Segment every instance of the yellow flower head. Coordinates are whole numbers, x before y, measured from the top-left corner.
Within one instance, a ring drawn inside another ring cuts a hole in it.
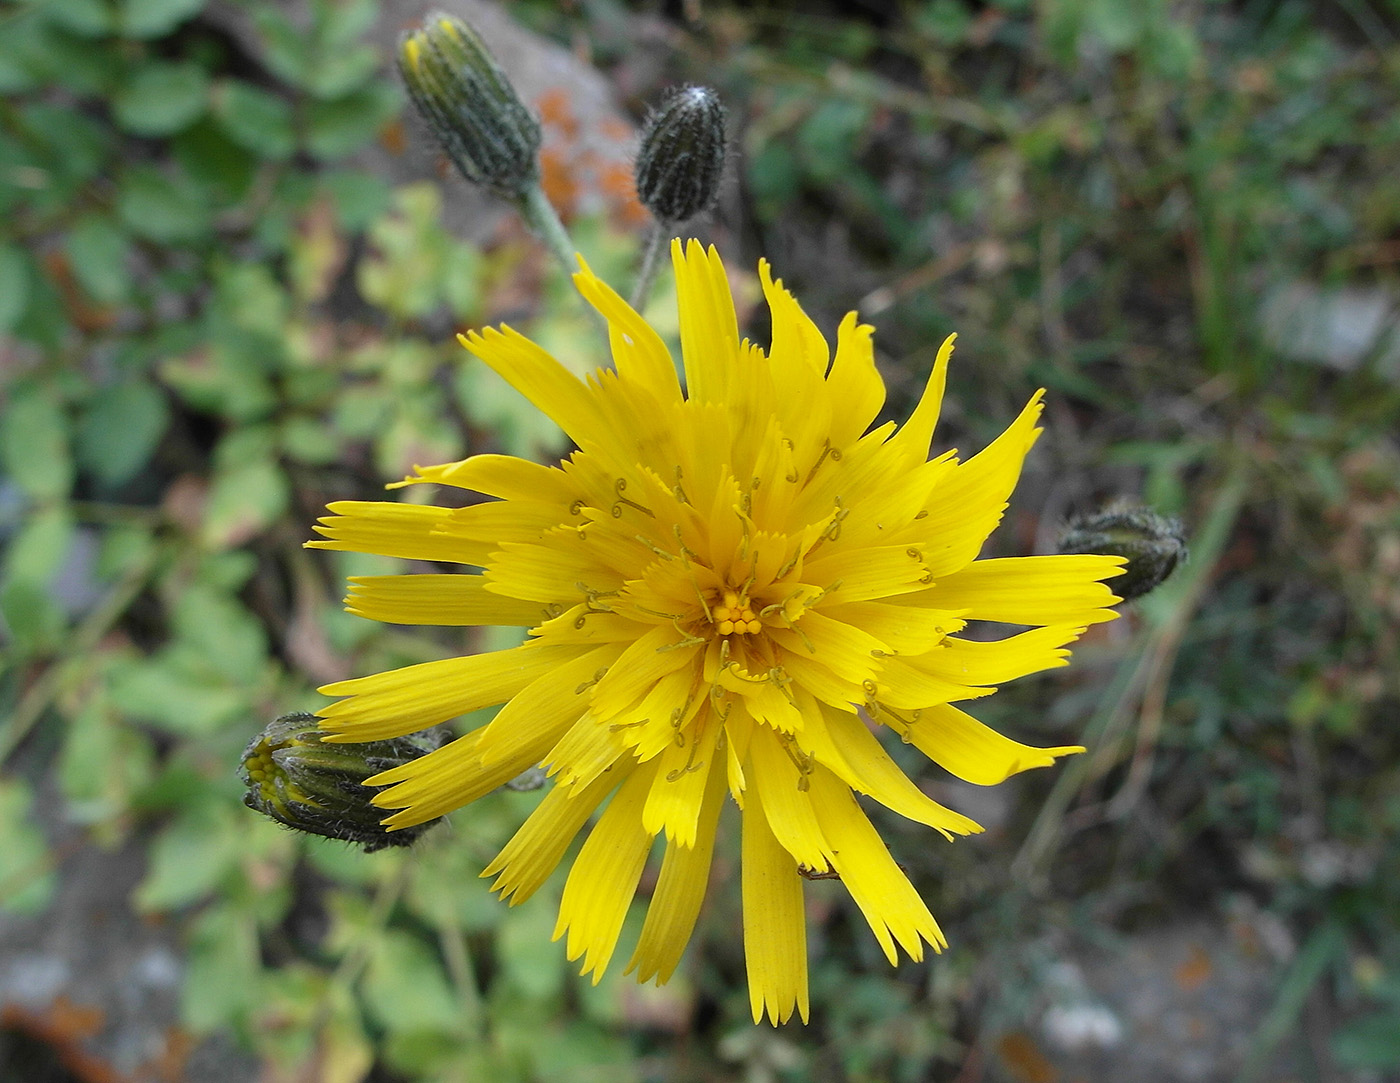
[[[321,691],[344,698],[319,712],[327,741],[373,741],[411,733],[487,706],[502,705],[492,721],[432,753],[374,777],[390,828],[419,824],[473,801],[535,764],[547,765],[554,787],[483,874],[514,905],[539,888],[601,806],[567,878],[556,933],[596,982],[608,964],[654,839],[665,836],[665,858],[628,971],[665,982],[675,969],[704,900],[718,815],[727,792],[741,809],[744,939],[754,1020],[809,1015],[802,877],[837,873],[894,964],[897,944],[916,960],[945,939],[862,810],[856,792],[949,836],[981,830],[973,821],[932,801],[896,767],[869,726],[882,725],[964,780],[987,785],[1080,748],[1029,748],[991,731],[952,704],[990,694],[998,683],[1065,663],[1067,645],[1090,624],[1112,619],[1115,597],[1101,581],[1119,573],[1120,558],[1084,555],[975,560],[1001,516],[1037,432],[1040,394],[986,450],[962,463],[951,453],[928,459],[953,339],[945,343],[910,421],[867,430],[885,402],[868,328],[849,314],[839,327],[835,354],[791,295],[759,265],[774,330],[769,351],[740,339],[725,271],[714,248],[674,246],[686,389],[660,337],[585,265],[576,285],[608,322],[615,366],[582,382],[537,346],[506,327],[464,337],[464,345],[562,427],[580,449],[554,468],[493,454],[420,470],[402,483],[449,484],[497,499],[456,509],[374,502],[334,503],[313,546],[469,565],[468,572],[352,579],[350,611],[391,623],[528,626],[529,640],[515,649],[438,661],[330,685]],[[956,637],[968,619],[1033,626],[995,643]]]

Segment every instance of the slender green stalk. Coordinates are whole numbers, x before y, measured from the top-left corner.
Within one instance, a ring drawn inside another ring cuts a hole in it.
[[[661,252],[667,247],[665,242],[671,231],[662,223],[658,221],[653,223],[648,234],[641,265],[630,301],[632,308],[640,312],[645,306],[659,266]]]
[[[525,190],[517,206],[526,223],[544,243],[560,264],[567,276],[571,276],[578,271],[576,256],[577,249],[557,213],[539,184],[535,183]],[[584,304],[587,310],[607,341],[607,327],[603,320],[591,306]]]
[[[578,270],[575,257],[576,247],[555,210],[540,185],[536,183],[526,188],[518,205],[519,211],[527,224],[545,244],[569,276]]]

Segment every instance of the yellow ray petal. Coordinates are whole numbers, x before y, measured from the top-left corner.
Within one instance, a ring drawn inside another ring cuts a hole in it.
[[[739,361],[739,338],[732,297],[724,268],[715,248],[704,249],[698,240],[691,239],[683,249],[680,239],[674,239],[671,246],[671,254],[676,276],[682,350],[689,398],[701,402],[725,403],[730,380]]]
[[[566,955],[571,962],[584,955],[582,974],[592,973],[594,985],[600,980],[612,956],[627,911],[652,844],[652,837],[642,827],[641,812],[656,770],[644,764],[634,770],[610,800],[576,858],[565,886],[553,938],[557,940],[567,932]]]
[[[789,291],[772,278],[768,262],[761,261],[759,267],[761,284],[771,313],[772,342],[768,355],[772,383],[780,390],[773,405],[782,420],[783,428],[793,445],[793,456],[800,476],[805,478],[835,445],[830,437],[833,408],[842,408],[825,394],[824,379],[830,356],[826,340]],[[746,418],[746,431],[752,431],[753,422]]]
[[[896,941],[916,963],[923,959],[923,940],[939,952],[947,943],[929,910],[890,855],[884,843],[847,787],[829,772],[819,768],[812,775],[813,804],[833,846],[833,863],[848,891],[861,910],[891,964],[897,965]]]
[[[489,366],[577,442],[597,430],[597,413],[586,385],[564,366],[540,347],[508,326],[459,335],[459,340],[466,349]]]
[[[787,1022],[795,1008],[804,1024],[809,1016],[807,958],[802,883],[793,858],[773,834],[756,790],[749,789],[750,801],[742,816],[742,863],[743,933],[751,1010],[756,1024],[766,1014],[774,1025]]]
[[[912,661],[899,657],[884,658],[874,695],[882,705],[898,709],[917,709],[933,704],[971,699],[992,694],[996,689],[969,685],[915,665]]]
[[[839,327],[836,353],[826,383],[826,396],[832,405],[831,443],[837,447],[844,447],[862,435],[877,416],[885,400],[885,387],[874,362],[873,327],[858,323],[856,312],[846,314]]]
[[[610,719],[628,709],[664,676],[691,665],[699,647],[680,645],[684,635],[674,627],[666,625],[654,627],[629,644],[604,678],[595,685],[592,694],[593,711],[600,717]]]
[[[484,577],[478,574],[420,574],[358,577],[349,578],[350,592],[345,601],[347,611],[359,616],[386,623],[401,624],[455,626],[497,625],[527,627],[537,623],[545,615],[539,603],[516,600],[486,591]]]
[[[383,823],[392,829],[415,825],[444,814],[471,802],[509,781],[539,758],[539,747],[525,749],[515,761],[502,761],[488,767],[482,766],[476,753],[481,731],[477,730],[423,757],[382,773],[367,781],[368,785],[396,784],[374,796],[372,803],[381,808],[402,810],[386,818]]]
[[[1067,665],[1070,652],[1064,645],[1077,639],[1086,629],[1052,624],[1000,640],[981,642],[948,637],[940,648],[907,660],[910,665],[932,675],[966,685],[990,685],[999,684],[1041,671]]]
[[[503,543],[537,543],[550,532],[562,526],[577,527],[578,522],[565,522],[569,517],[566,510],[555,503],[530,500],[496,501],[492,500],[452,510],[437,526],[436,533],[496,549]]]
[[[610,771],[625,757],[625,747],[619,733],[590,713],[585,713],[541,759],[548,767],[548,773],[557,779],[557,785],[573,787],[586,786]]]
[[[548,467],[518,457],[495,454],[482,454],[452,463],[424,467],[415,465],[414,474],[386,487],[391,489],[422,483],[443,484],[503,499],[526,499],[550,501],[566,506],[579,497],[577,487],[558,467]]]
[[[701,807],[709,777],[716,769],[714,763],[717,738],[721,728],[719,722],[707,713],[688,734],[677,731],[684,744],[672,743],[659,758],[656,778],[647,797],[642,816],[643,826],[650,835],[664,834],[668,841],[684,847],[695,846]]]
[[[322,708],[318,713],[328,741],[369,741],[417,732],[469,712],[504,702],[542,674],[578,655],[578,647],[522,647],[480,655],[451,658],[328,685],[318,689],[322,695],[349,697]]]
[[[323,538],[306,542],[306,548],[357,552],[410,559],[431,560],[485,566],[494,546],[440,535],[436,532],[451,510],[437,507],[380,502],[340,501],[327,505],[332,516],[322,517],[314,528]]]
[[[1015,421],[989,446],[939,479],[928,502],[926,516],[917,526],[925,541],[921,545],[930,576],[937,581],[968,565],[978,554],[986,540],[1001,520],[1007,501],[1018,480],[1026,457],[1041,431],[1036,425],[1042,409],[1042,390],[1033,397]]]
[[[897,605],[879,601],[861,601],[822,607],[821,612],[837,620],[863,629],[888,646],[889,650],[899,655],[920,655],[938,646],[946,637],[959,631],[964,625],[961,611]]]
[[[801,757],[801,750],[791,742],[767,730],[758,730],[754,735],[749,748],[748,792],[751,800],[755,792],[761,793],[761,807],[768,819],[770,830],[794,862],[819,870],[827,869],[830,857],[829,847],[820,829],[810,799],[806,780],[811,768],[810,761],[804,763],[806,771],[800,771],[794,757]]]
[[[583,825],[617,784],[617,777],[606,776],[583,787],[554,786],[480,876],[497,878],[490,888],[513,906],[525,901],[549,878]]]
[[[998,733],[953,705],[941,705],[922,710],[912,724],[905,729],[904,737],[924,754],[957,777],[978,785],[997,785],[1012,775],[1025,770],[1052,765],[1057,757],[1085,751],[1082,746],[1064,746],[1041,748],[1021,744]]]
[[[880,546],[829,552],[822,550],[805,565],[803,581],[830,589],[825,602],[830,604],[886,598],[923,589],[926,573],[918,549],[908,546]]]
[[[1025,625],[1092,624],[1115,619],[1119,615],[1108,607],[1121,600],[1099,581],[1121,574],[1122,558],[1093,555],[1050,555],[979,560],[940,581],[920,596],[920,600],[938,608],[966,610],[969,618]]]
[[[612,354],[618,372],[625,379],[640,382],[661,404],[680,400],[680,389],[675,366],[663,340],[640,315],[609,286],[595,275],[580,254],[578,258],[582,270],[574,275],[574,282],[579,291],[608,323]]]
[[[655,977],[658,985],[667,982],[677,966],[697,920],[706,892],[717,826],[725,792],[725,772],[718,763],[707,767],[705,787],[692,845],[683,845],[676,839],[668,843],[657,885],[652,897],[640,937],[626,972],[637,971],[637,981],[645,982]]]
[[[939,418],[946,384],[947,370],[957,336],[953,333],[941,345],[920,400],[907,422],[899,428],[886,444],[891,456],[906,469],[928,460],[932,436]]]
[[[824,748],[812,747],[817,761],[828,767],[850,787],[869,796],[902,816],[936,829],[947,837],[978,833],[983,830],[976,822],[934,801],[921,791],[899,768],[859,717],[828,709],[822,712],[826,735],[839,751],[837,756],[830,755]],[[822,727],[810,727],[811,732],[804,731],[802,740],[804,744],[820,731]]]
[[[579,584],[596,592],[613,590],[622,585],[583,540],[576,538],[574,530],[551,535],[550,543],[507,542],[494,547],[496,551],[485,572],[488,589],[507,596],[547,603],[569,604],[583,598],[586,591]]]
[[[483,731],[478,752],[483,766],[506,760],[515,762],[528,750],[533,751],[536,758],[557,744],[566,729],[582,717],[588,706],[587,691],[596,672],[617,655],[617,647],[601,647],[562,662],[534,680],[506,703]]]

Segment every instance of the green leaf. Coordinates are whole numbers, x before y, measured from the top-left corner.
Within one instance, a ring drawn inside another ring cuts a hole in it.
[[[66,628],[66,615],[49,588],[27,579],[9,579],[0,588],[0,612],[14,652],[20,657],[34,657],[54,653],[61,644]]]
[[[64,504],[56,502],[47,506],[30,510],[18,531],[8,539],[4,561],[6,581],[27,583],[39,588],[47,588],[65,561],[74,539],[76,527],[71,510]]]
[[[388,209],[392,195],[392,189],[386,181],[370,172],[343,170],[323,174],[321,184],[330,196],[341,225],[346,231],[357,232],[365,229]]]
[[[28,259],[22,250],[12,245],[0,246],[0,333],[8,331],[16,324],[28,303],[31,272]]]
[[[170,733],[204,738],[248,714],[251,708],[250,699],[256,689],[233,686],[196,665],[194,660],[176,653],[149,660],[134,661],[111,676],[110,693],[114,704],[128,719],[153,724]]]
[[[59,763],[58,777],[68,804],[68,814],[80,823],[97,824],[111,821],[128,810],[132,794],[148,783],[154,772],[153,752],[146,736],[122,723],[100,699],[89,700],[71,722]]]
[[[182,815],[163,831],[152,846],[147,873],[132,895],[134,905],[143,912],[168,911],[189,905],[212,893],[239,868],[243,824],[238,809],[226,808],[215,811],[211,804]]]
[[[251,914],[231,904],[210,907],[196,918],[191,928],[187,954],[188,967],[182,992],[181,1015],[186,1025],[197,1034],[243,1023],[262,1002],[263,971],[260,962],[256,924]]]
[[[65,251],[75,276],[93,300],[108,304],[119,304],[127,298],[132,283],[127,263],[130,249],[125,233],[105,216],[90,214],[78,220],[64,239]]]
[[[375,83],[347,96],[332,100],[319,100],[308,103],[308,148],[317,158],[328,159],[341,158],[359,149],[375,137],[379,131],[401,108],[401,100],[395,88],[385,83]]]
[[[234,686],[251,688],[256,685],[267,663],[268,642],[261,625],[242,604],[222,591],[204,584],[191,584],[181,593],[172,610],[172,619],[176,640],[172,650],[182,653],[190,663],[211,674],[218,674]]]
[[[313,59],[314,39],[290,22],[288,17],[271,4],[260,4],[252,10],[252,17],[261,39],[264,60],[272,73],[294,86],[304,86],[308,72],[314,67]]]
[[[216,548],[228,548],[244,544],[276,521],[287,509],[290,497],[287,478],[272,458],[258,458],[230,464],[216,475],[207,504],[202,533],[205,543]]]
[[[26,384],[13,390],[10,405],[0,421],[0,461],[9,475],[23,490],[36,499],[56,499],[67,495],[72,485],[74,469],[69,443],[69,425],[66,413],[50,391],[36,384]]]
[[[284,160],[292,154],[297,146],[291,106],[280,96],[246,82],[231,79],[221,82],[214,92],[215,113],[225,133],[237,144],[268,160]]]
[[[126,130],[141,136],[159,136],[172,134],[186,127],[203,114],[208,105],[209,79],[202,67],[190,62],[161,63],[155,62],[138,69],[135,74],[115,96],[113,104],[117,121]]]
[[[497,949],[504,981],[510,990],[536,1002],[549,1001],[561,995],[565,985],[566,969],[557,945],[551,941],[555,918],[551,907],[537,905],[515,911],[510,920],[502,923],[497,940]]]
[[[325,51],[306,78],[304,84],[311,94],[320,99],[334,99],[355,91],[371,77],[377,69],[379,60],[377,50],[367,45],[351,45],[347,47]]]
[[[169,174],[150,166],[137,166],[124,173],[120,179],[117,200],[120,219],[133,233],[162,244],[194,240],[206,233],[210,225],[209,211],[199,193],[186,176]]]
[[[182,23],[201,11],[205,5],[205,0],[124,0],[121,6],[120,27],[123,34],[135,38],[155,38],[166,34]]]
[[[1352,1022],[1335,1035],[1332,1042],[1333,1053],[1342,1065],[1349,1068],[1369,1068],[1373,1069],[1400,1068],[1400,1029],[1397,1025],[1397,1011],[1391,1010],[1371,1015]]]
[[[239,203],[247,196],[257,174],[259,163],[257,156],[230,139],[212,118],[204,118],[176,136],[171,143],[174,157],[190,180],[199,189],[202,199],[215,206],[225,206]]]
[[[405,932],[391,930],[384,933],[365,971],[362,988],[366,1004],[373,1017],[389,1030],[406,1032],[435,1030],[453,1033],[459,1029],[462,1020],[459,1006],[437,958],[421,941]]]
[[[46,0],[41,9],[43,15],[50,23],[85,37],[99,37],[108,33],[112,25],[112,15],[108,6],[100,0]]]
[[[133,478],[146,464],[164,434],[169,418],[169,408],[164,395],[155,387],[145,381],[132,381],[100,390],[80,426],[77,439],[78,460],[89,473],[108,485],[118,485]]]
[[[0,847],[0,908],[20,913],[32,914],[41,911],[46,904],[55,884],[55,876],[43,834],[33,821],[34,802],[29,787],[19,779],[0,779],[0,823],[5,823],[5,844]]]

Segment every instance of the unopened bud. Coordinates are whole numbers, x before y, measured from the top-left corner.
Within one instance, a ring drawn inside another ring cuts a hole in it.
[[[436,748],[440,742],[428,735],[358,743],[323,743],[316,716],[299,712],[277,717],[244,751],[239,775],[248,787],[243,803],[288,827],[311,834],[357,843],[369,852],[388,847],[409,845],[438,820],[388,832],[380,823],[386,812],[370,803],[378,788],[362,785],[372,775],[418,758]]]
[[[662,224],[682,223],[711,209],[717,200],[726,162],[725,111],[716,92],[704,87],[690,86],[673,90],[646,121],[636,162],[635,183],[640,201]]]
[[[1177,566],[1187,561],[1188,551],[1181,521],[1157,515],[1147,509],[1116,501],[1098,512],[1078,517],[1070,522],[1061,540],[1059,551],[1068,554],[1099,554],[1125,557],[1128,562],[1123,574],[1111,581],[1110,587],[1126,601],[1148,594],[1167,579]]]
[[[463,176],[508,198],[517,198],[539,178],[538,151],[541,140],[541,126],[517,96],[515,90],[475,30],[454,16],[439,11],[430,15],[420,28],[401,39],[397,62],[413,103]]]

